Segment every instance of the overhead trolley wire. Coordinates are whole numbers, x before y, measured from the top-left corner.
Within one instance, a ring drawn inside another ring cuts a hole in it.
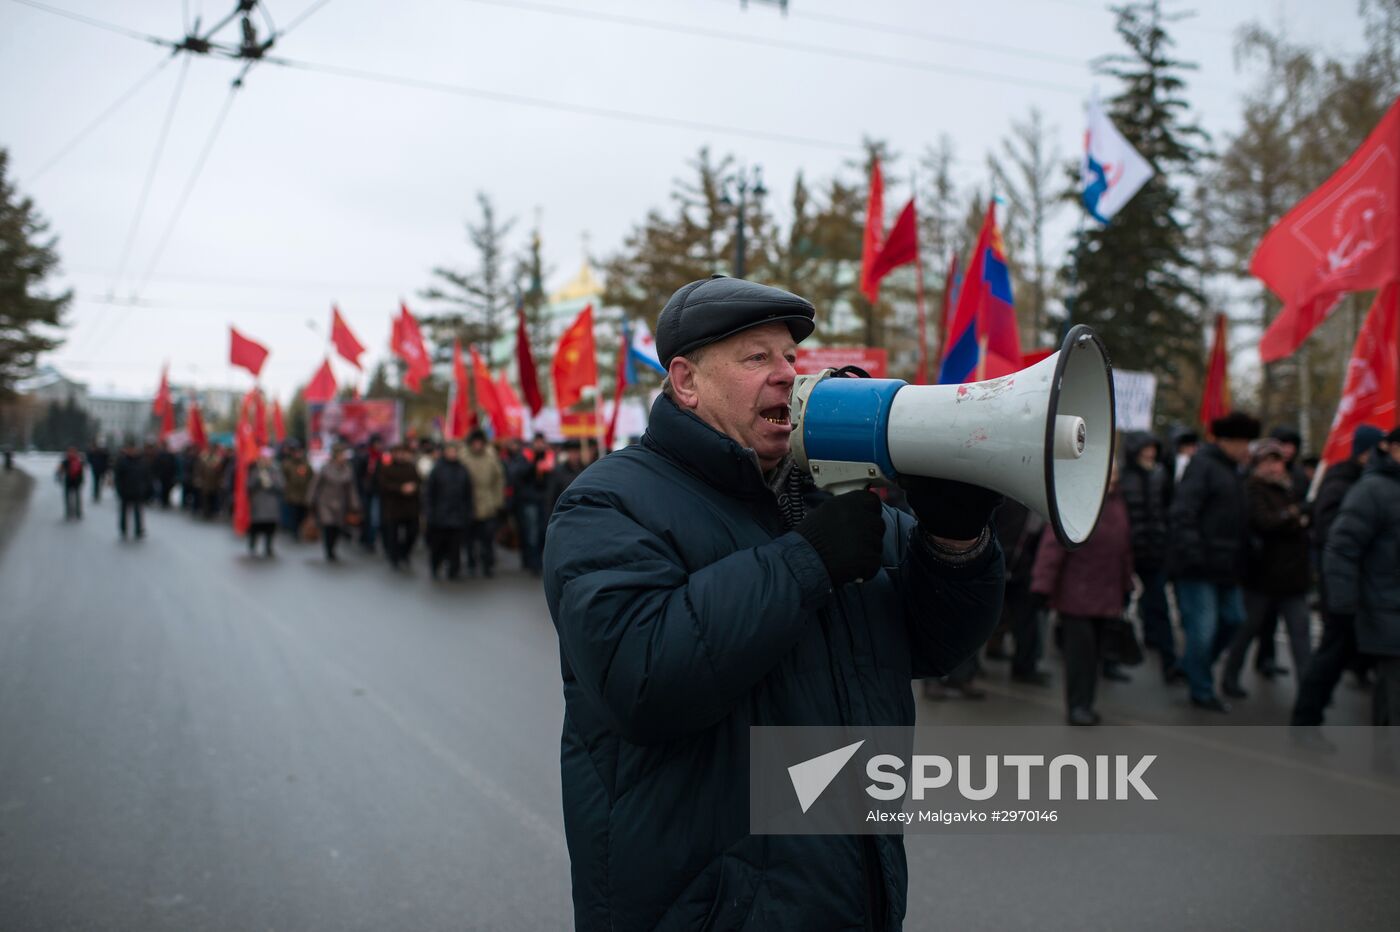
[[[839,47],[763,37],[671,22],[597,11],[583,10],[527,0],[463,0],[471,3],[586,20],[601,21],[678,34],[690,37],[698,36],[761,47],[788,50],[874,64],[882,64],[999,83],[1009,84],[1081,96],[1082,89],[1074,86],[1024,78],[1000,72],[972,69],[919,59],[894,56]],[[1072,63],[1087,69],[1087,62]],[[1019,54],[1027,54],[1025,50],[1017,50]]]
[[[230,87],[208,137],[167,224],[158,241],[157,246],[134,294],[137,299],[144,291],[154,273],[206,163],[214,145],[219,136],[241,83],[234,83]]]
[[[35,182],[59,162],[120,109],[126,103],[171,63],[173,56],[165,56],[154,68],[144,74],[108,107],[61,148],[27,180],[31,183]]]
[[[142,41],[152,43],[166,47],[170,47],[176,44],[166,39],[103,20],[77,13],[34,0],[11,0],[15,3],[43,11],[75,21]]]

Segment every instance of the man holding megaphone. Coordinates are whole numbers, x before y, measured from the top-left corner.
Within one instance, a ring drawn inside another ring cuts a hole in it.
[[[1000,493],[949,479],[904,477],[914,518],[888,507],[858,481],[842,494],[823,493],[791,454],[796,345],[814,332],[814,306],[798,296],[756,283],[719,276],[685,285],[670,299],[657,321],[656,346],[668,376],[642,441],[592,465],[564,492],[550,521],[545,558],[545,592],[560,642],[566,711],[562,743],[563,798],[577,928],[622,930],[664,928],[893,929],[902,925],[908,874],[900,836],[750,836],[748,727],[758,725],[914,725],[913,679],[950,671],[984,642],[998,620],[1003,582],[1002,555],[988,524]]]

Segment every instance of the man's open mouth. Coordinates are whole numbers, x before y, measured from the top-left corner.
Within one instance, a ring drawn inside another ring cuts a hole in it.
[[[785,404],[774,406],[761,410],[759,415],[771,423],[778,425],[787,425],[789,422],[789,406]]]

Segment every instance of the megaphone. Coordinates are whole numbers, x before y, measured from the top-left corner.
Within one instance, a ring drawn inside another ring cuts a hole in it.
[[[1114,392],[1111,368],[1104,345],[1093,329],[1079,324],[1069,332],[1059,351],[1034,365],[1005,377],[954,385],[914,385],[891,379],[832,378],[833,370],[797,377],[791,397],[792,451],[799,466],[809,471],[818,486],[837,492],[903,476],[942,477],[989,488],[1017,500],[1046,518],[1061,544],[1072,550],[1088,539],[1096,524],[1108,489],[1115,434]]]

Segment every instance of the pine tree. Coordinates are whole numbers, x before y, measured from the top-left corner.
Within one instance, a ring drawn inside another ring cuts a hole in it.
[[[55,237],[44,238],[49,226],[29,198],[20,196],[7,177],[8,152],[0,147],[0,400],[14,394],[14,382],[32,373],[37,355],[60,346],[60,339],[45,332],[43,328],[61,326],[61,317],[73,293],[49,294],[44,281],[58,271],[59,263]]]
[[[509,326],[514,305],[506,270],[506,239],[514,224],[514,220],[500,221],[488,195],[478,191],[477,199],[481,218],[476,224],[467,223],[467,237],[476,255],[476,266],[470,270],[435,267],[431,273],[437,281],[421,292],[423,298],[434,303],[435,307],[420,319],[431,352],[439,362],[449,359],[454,338],[479,345],[489,366],[494,367],[496,360],[490,358],[495,344]]]
[[[1069,309],[1072,322],[1092,325],[1105,340],[1115,367],[1151,371],[1158,376],[1157,419],[1194,422],[1204,367],[1205,308],[1183,221],[1183,177],[1192,175],[1207,135],[1188,120],[1182,73],[1195,66],[1171,57],[1173,41],[1165,29],[1180,17],[1163,15],[1158,0],[1115,6],[1116,30],[1128,48],[1128,54],[1111,56],[1095,64],[1099,73],[1120,80],[1124,89],[1107,103],[1108,114],[1121,133],[1153,166],[1155,174],[1105,228],[1086,221],[1077,238],[1064,274],[1072,294]]]

